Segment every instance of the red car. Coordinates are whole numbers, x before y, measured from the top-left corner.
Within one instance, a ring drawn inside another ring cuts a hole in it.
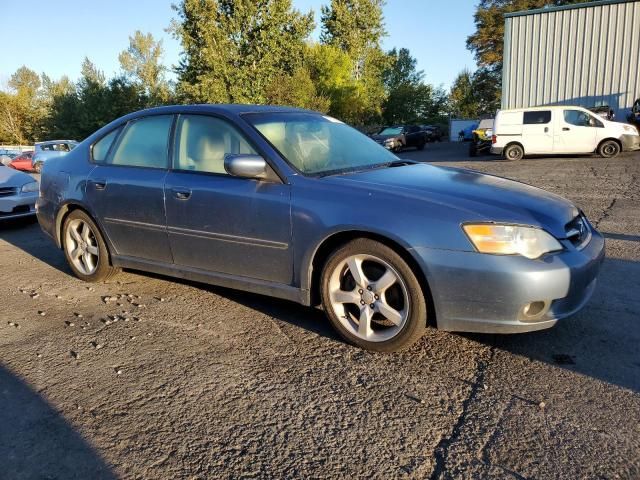
[[[34,151],[25,151],[18,156],[13,159],[9,165],[13,168],[19,170],[26,171],[30,172],[34,170],[32,159]]]

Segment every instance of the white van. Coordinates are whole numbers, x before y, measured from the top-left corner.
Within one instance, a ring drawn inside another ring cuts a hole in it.
[[[494,121],[491,153],[503,155],[506,160],[518,160],[527,155],[562,154],[584,154],[596,152],[603,157],[614,157],[621,151],[640,150],[640,136],[637,129],[631,125],[606,120],[581,107],[567,106],[548,106],[531,108],[506,110],[499,110]]]

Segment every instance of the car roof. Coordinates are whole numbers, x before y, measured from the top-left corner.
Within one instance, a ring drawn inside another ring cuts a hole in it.
[[[143,115],[164,113],[168,114],[186,111],[194,112],[198,111],[216,113],[224,113],[238,115],[249,113],[309,113],[320,114],[320,112],[298,108],[285,106],[258,105],[248,104],[186,104],[184,105],[173,105],[150,108],[134,112],[129,115],[133,117]]]

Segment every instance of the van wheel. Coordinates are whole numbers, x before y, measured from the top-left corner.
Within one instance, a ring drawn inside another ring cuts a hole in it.
[[[513,161],[521,160],[524,155],[524,150],[520,145],[516,144],[511,144],[506,147],[504,151],[504,157],[506,160]]]
[[[612,140],[608,140],[601,143],[598,148],[598,153],[601,157],[608,158],[612,158],[617,156],[620,152],[620,146],[616,141]]]

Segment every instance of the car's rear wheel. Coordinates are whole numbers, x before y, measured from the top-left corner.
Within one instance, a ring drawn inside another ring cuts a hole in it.
[[[598,154],[602,157],[607,158],[611,158],[617,156],[620,152],[620,145],[616,141],[612,140],[608,140],[601,143],[598,148]]]
[[[515,144],[511,144],[506,147],[504,151],[504,156],[506,160],[514,161],[521,160],[524,156],[524,150],[521,145]]]
[[[427,141],[422,141],[417,145],[417,149],[421,151],[424,150],[426,142]]]
[[[114,275],[118,270],[109,264],[109,252],[100,232],[94,221],[84,212],[80,210],[72,211],[64,221],[62,240],[65,256],[72,270],[77,277],[85,281],[94,282],[105,280]]]
[[[332,253],[325,265],[321,277],[322,301],[324,309],[333,326],[345,340],[364,349],[386,352],[403,350],[411,346],[425,333],[427,312],[426,301],[419,282],[411,268],[400,255],[390,248],[378,242],[367,239],[357,239],[343,246]]]

